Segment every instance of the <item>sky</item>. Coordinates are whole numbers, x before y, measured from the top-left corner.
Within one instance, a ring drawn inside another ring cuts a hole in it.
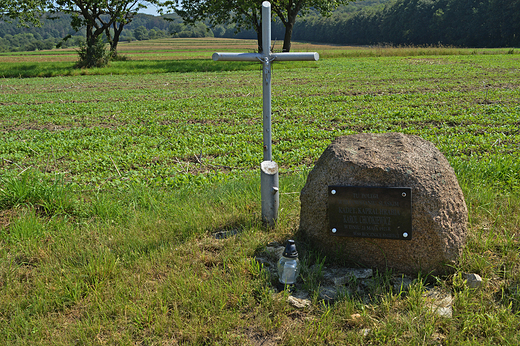
[[[139,13],[143,13],[152,15],[157,16],[159,15],[156,9],[156,6],[149,4],[147,8],[145,9],[140,10]]]

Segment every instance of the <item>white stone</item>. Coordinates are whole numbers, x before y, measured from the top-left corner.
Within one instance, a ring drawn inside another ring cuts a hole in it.
[[[451,306],[447,306],[449,307],[439,307],[435,309],[435,313],[436,312],[438,316],[448,318],[452,318],[453,312],[453,310]]]
[[[301,298],[297,298],[291,295],[287,297],[287,302],[293,306],[300,309],[307,307],[311,305],[311,301],[308,299]]]
[[[453,307],[452,309],[453,299],[452,295],[448,292],[441,291],[440,289],[434,288],[424,293],[422,296],[426,298],[426,302],[429,307],[430,311],[435,313],[441,317],[451,318],[453,313]]]
[[[481,287],[482,285],[482,279],[479,275],[474,273],[469,273],[471,274],[463,274],[463,277],[466,281],[468,287],[472,289],[477,289]]]

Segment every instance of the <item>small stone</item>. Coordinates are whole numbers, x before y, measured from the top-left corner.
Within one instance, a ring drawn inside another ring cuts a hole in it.
[[[342,276],[340,277],[336,277],[332,279],[333,282],[335,286],[342,286],[347,284],[350,278],[351,277],[346,276]]]
[[[239,230],[235,229],[231,230],[223,230],[213,233],[213,237],[216,239],[226,239],[238,234],[239,232]]]
[[[277,261],[279,260],[282,255],[285,248],[284,246],[267,246],[265,250],[265,251],[272,260]]]
[[[319,293],[319,297],[321,300],[330,301],[335,300],[337,296],[338,293],[336,287],[326,286],[324,287],[320,287]]]
[[[442,291],[438,289],[434,288],[429,290],[423,294],[430,308],[430,311],[435,312],[438,316],[442,317],[451,318],[453,313],[453,309],[452,306],[453,302],[453,298],[451,294],[447,292]]]
[[[309,293],[307,291],[301,290],[297,290],[290,295],[292,296],[299,299],[304,299],[308,300],[309,296]]]
[[[267,267],[268,266],[270,266],[270,264],[269,260],[263,257],[255,257],[254,259],[260,264],[261,264]]]
[[[440,307],[436,309],[435,310],[435,311],[439,317],[452,318],[453,312],[453,310],[451,306],[447,306],[449,307]]]
[[[469,273],[471,274],[463,274],[463,277],[466,281],[468,287],[472,289],[477,289],[481,287],[482,283],[482,279],[479,275],[474,273]]]
[[[351,271],[350,275],[351,275],[357,279],[365,279],[369,278],[373,276],[373,270],[371,269],[351,269]]]
[[[362,269],[344,268],[335,269],[329,270],[323,273],[324,279],[330,281],[336,286],[341,286],[346,285],[349,281],[354,280],[358,280],[370,278],[373,274],[373,269]]]
[[[397,277],[393,279],[393,285],[394,291],[398,293],[406,291],[408,291],[411,287],[413,280],[405,276],[401,276],[403,277]]]
[[[369,328],[365,328],[361,330],[361,334],[365,337],[369,335],[370,334],[372,330]]]
[[[356,313],[357,314],[352,314],[349,319],[347,319],[348,322],[350,326],[356,327],[362,324],[362,317],[360,314]]]
[[[293,306],[293,307],[301,309],[307,307],[311,305],[311,301],[308,299],[301,298],[297,298],[291,295],[287,297],[287,302]]]

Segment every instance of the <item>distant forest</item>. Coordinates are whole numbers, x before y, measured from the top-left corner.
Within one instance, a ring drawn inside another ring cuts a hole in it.
[[[520,0],[366,0],[339,7],[330,17],[324,17],[312,12],[305,16],[297,19],[292,40],[351,45],[439,45],[469,47],[520,47]],[[84,33],[71,30],[70,17],[63,15],[53,19],[45,19],[41,27],[20,27],[14,22],[10,23],[0,19],[0,52],[51,49],[57,46],[65,47],[78,46],[84,38]],[[139,14],[125,27],[120,41],[146,40],[167,37],[203,37],[256,38],[256,34],[252,31],[236,33],[233,25],[209,27],[205,22],[194,26],[185,26],[177,15],[167,15],[168,21],[161,17]],[[278,20],[273,23],[273,39],[283,40],[284,27]]]

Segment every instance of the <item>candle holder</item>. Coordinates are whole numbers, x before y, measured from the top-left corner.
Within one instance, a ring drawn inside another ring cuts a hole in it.
[[[300,263],[294,240],[288,240],[284,251],[277,265],[277,269],[280,283],[286,285],[292,285],[296,283],[300,270]]]

